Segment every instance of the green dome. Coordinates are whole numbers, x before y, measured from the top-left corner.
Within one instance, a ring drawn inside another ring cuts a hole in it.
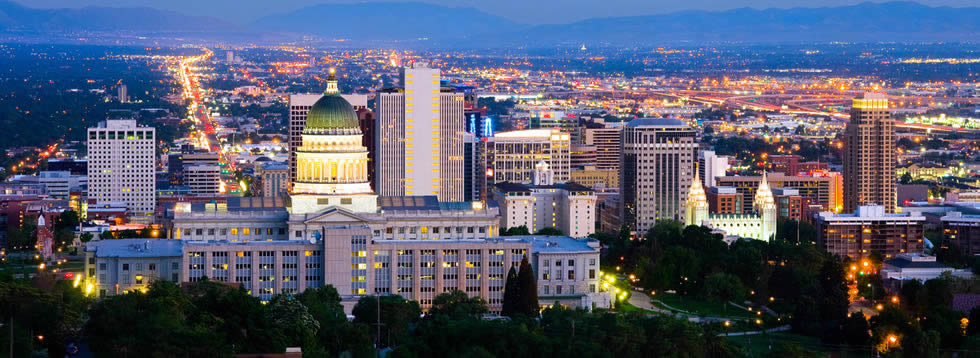
[[[351,104],[341,96],[336,94],[326,94],[317,101],[311,108],[308,113],[306,122],[305,131],[320,132],[339,130],[353,129],[360,130],[358,118]]]

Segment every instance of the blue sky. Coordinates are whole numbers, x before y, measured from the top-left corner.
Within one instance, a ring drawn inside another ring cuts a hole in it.
[[[447,0],[425,0],[420,2],[456,7],[473,7],[488,13],[509,18],[515,21],[528,24],[565,23],[593,17],[657,14],[686,10],[723,10],[742,7],[765,8],[816,7],[829,7],[856,4],[867,0],[642,0]],[[221,18],[231,22],[244,23],[269,14],[287,12],[314,4],[357,1],[331,0],[128,0],[124,2],[117,0],[13,0],[28,7],[43,8],[82,7],[86,6],[127,7],[142,6],[179,11],[185,13],[211,16]],[[918,0],[917,2],[932,6],[950,6],[955,7],[980,6],[980,0]],[[400,1],[396,0],[362,0],[367,1]]]

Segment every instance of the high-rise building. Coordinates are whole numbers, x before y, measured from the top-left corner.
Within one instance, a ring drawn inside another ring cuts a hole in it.
[[[828,172],[824,173],[815,172],[811,176],[788,176],[781,174],[768,174],[768,184],[774,188],[789,188],[796,189],[801,197],[807,200],[809,204],[821,206],[824,211],[837,211],[840,206],[840,176],[835,172]],[[743,195],[745,209],[752,207],[755,194],[761,180],[762,176],[728,176],[716,178],[716,185],[720,186],[733,187]]]
[[[234,52],[230,50],[226,52],[226,62],[229,63],[234,63],[235,61],[235,59]]]
[[[195,165],[188,165],[184,167],[184,182],[189,188],[192,194],[200,196],[211,196],[219,194],[220,190],[220,166],[209,164],[197,164]]]
[[[717,156],[714,151],[704,150],[699,153],[698,160],[698,173],[703,182],[704,187],[709,188],[715,186],[716,178],[725,176],[729,165],[727,156]]]
[[[486,142],[471,133],[466,133],[464,137],[464,196],[463,201],[485,201],[488,192],[487,181]]]
[[[129,102],[128,91],[127,87],[125,84],[121,84],[118,88],[118,101],[121,103],[127,103]]]
[[[594,166],[597,160],[597,150],[596,146],[577,144],[572,143],[570,151],[570,162],[571,168],[580,168],[584,166]]]
[[[292,94],[289,98],[289,111],[290,113],[288,135],[289,163],[289,177],[290,189],[296,177],[296,151],[302,144],[302,133],[306,125],[307,114],[314,103],[322,97],[322,94]],[[351,104],[355,110],[363,108],[367,108],[367,95],[359,94],[345,94],[340,96]]]
[[[378,119],[377,134],[376,188],[381,196],[413,196],[436,195],[440,201],[451,202],[463,201],[464,196],[464,94],[449,88],[440,88],[440,70],[419,64],[402,70],[404,89],[387,89],[378,94],[376,115]]]
[[[256,166],[255,175],[261,183],[262,187],[262,196],[269,197],[281,196],[286,193],[288,170],[288,165],[284,163],[274,162],[266,162]]]
[[[376,137],[375,133],[377,125],[377,121],[375,117],[374,112],[366,108],[360,108],[356,110],[361,131],[363,133],[362,140],[362,144],[368,151],[368,179],[373,191],[375,189],[375,180],[376,144],[375,145]]]
[[[867,257],[876,252],[881,254],[884,258],[893,258],[900,254],[922,254],[925,217],[916,213],[891,214],[885,212],[885,208],[880,205],[859,206],[855,213],[837,214],[830,212],[821,212],[815,218],[815,225],[818,237],[818,245],[829,253],[852,259]]]
[[[844,183],[844,212],[854,212],[859,206],[870,205],[882,205],[887,213],[894,213],[896,203],[895,174],[895,124],[890,114],[888,96],[875,93],[866,93],[862,97],[853,99],[851,116],[844,133],[843,169]]]
[[[533,184],[503,183],[496,185],[493,191],[494,200],[501,206],[502,227],[513,227],[526,226],[531,233],[547,228],[555,228],[572,237],[585,237],[595,232],[597,198],[593,189],[574,183],[557,184],[553,182],[553,175],[547,163],[541,161],[537,166]]]
[[[139,127],[135,120],[108,120],[99,123],[98,127],[88,128],[88,150],[89,200],[97,203],[126,202],[127,208],[136,221],[147,221],[151,219],[155,206],[156,183],[155,178],[155,129],[151,127]]]
[[[621,166],[620,185],[622,218],[625,224],[638,233],[644,233],[655,225],[657,221],[665,219],[678,220],[684,219],[686,202],[690,185],[695,175],[694,161],[697,148],[695,131],[683,121],[665,118],[643,118],[631,120],[623,131],[622,148],[623,158]]]
[[[541,161],[545,161],[554,173],[556,182],[568,182],[570,177],[570,135],[557,129],[531,129],[497,133],[494,137],[488,139],[487,148],[487,161],[492,172],[491,183],[510,182],[528,184],[532,183],[536,165]]]
[[[588,128],[584,129],[584,144],[596,147],[596,161],[595,166],[600,169],[608,169],[619,170],[621,150],[621,141],[623,130],[623,126],[612,126],[607,123],[605,128]]]

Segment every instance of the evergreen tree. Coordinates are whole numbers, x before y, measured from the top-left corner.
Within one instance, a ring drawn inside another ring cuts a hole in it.
[[[537,291],[536,279],[535,275],[526,255],[522,259],[518,276],[518,299],[517,312],[522,313],[530,317],[537,317],[539,314],[539,307]]]
[[[517,305],[518,293],[519,288],[518,283],[518,275],[514,266],[512,266],[509,271],[508,275],[505,282],[505,287],[501,313],[501,315],[510,317],[515,313]]]

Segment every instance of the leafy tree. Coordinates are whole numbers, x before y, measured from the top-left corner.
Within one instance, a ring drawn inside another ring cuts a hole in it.
[[[467,318],[478,318],[483,314],[488,312],[488,308],[485,302],[479,297],[469,297],[465,292],[458,290],[454,290],[436,296],[433,300],[433,304],[428,313],[434,315],[443,315],[453,320],[459,320]]]
[[[79,238],[82,243],[86,243],[91,241],[94,237],[91,233],[85,232],[81,234]]]
[[[518,308],[519,291],[517,270],[515,266],[511,266],[505,282],[505,287],[503,300],[502,304],[501,315],[511,317],[517,312]]]
[[[315,338],[320,328],[319,322],[311,315],[306,307],[302,303],[291,296],[279,294],[273,297],[268,303],[267,318],[273,326],[278,328],[284,333],[288,345],[293,346],[298,346],[312,350],[315,346]]]
[[[717,298],[723,307],[723,311],[727,312],[728,302],[732,300],[739,301],[745,296],[745,289],[738,277],[733,275],[720,272],[709,275],[705,281],[705,293],[710,296]]]
[[[867,320],[863,314],[858,313],[850,315],[846,320],[844,324],[844,337],[847,344],[860,347],[868,344],[870,337],[869,333],[870,327]]]
[[[267,314],[267,306],[263,305],[257,297],[252,296],[243,290],[234,288],[225,284],[204,279],[206,280],[188,285],[186,291],[194,307],[193,314],[210,319],[218,318],[218,322],[214,329],[227,342],[233,347],[234,353],[260,353],[281,352],[287,347],[287,338],[280,327],[274,326]]]
[[[115,238],[112,232],[113,231],[105,230],[107,231],[102,231],[99,235],[100,240],[111,240]]]
[[[975,336],[980,330],[980,306],[971,309],[968,319],[969,321],[967,329],[967,335],[971,336]]]
[[[72,230],[78,227],[80,222],[80,218],[78,212],[71,210],[65,210],[55,219],[54,226],[54,230],[57,231],[65,229]]]
[[[925,289],[922,283],[918,280],[910,280],[903,284],[899,291],[899,294],[902,305],[914,313],[922,313],[926,306],[928,298],[925,295]]]
[[[964,331],[961,326],[961,320],[965,317],[963,313],[951,309],[946,306],[944,307],[934,307],[927,312],[921,323],[923,330],[935,332],[939,334],[942,348],[957,348],[961,346],[965,340]]]
[[[544,227],[535,233],[535,235],[557,236],[561,236],[565,234],[560,230],[556,228],[552,227]]]
[[[940,306],[945,307],[949,307],[952,301],[953,296],[952,287],[953,278],[948,271],[943,273],[940,277],[926,281],[924,287],[927,294],[926,299],[929,307],[935,307]]]
[[[37,220],[36,216],[25,216],[21,221],[20,226],[8,234],[8,244],[11,248],[18,249],[24,249],[33,248],[37,242],[37,238],[35,234]]]
[[[517,313],[523,314],[529,317],[538,317],[540,304],[539,306],[537,291],[536,276],[528,260],[526,254],[522,259],[518,273],[518,290]]]
[[[501,232],[501,236],[513,236],[530,235],[530,232],[526,225],[520,225],[522,226],[508,228],[502,231]]]
[[[352,351],[358,354],[365,354],[371,346],[374,336],[369,325],[363,324],[355,324],[347,321],[347,317],[341,304],[341,297],[333,286],[328,285],[322,287],[310,288],[295,296],[296,299],[306,306],[309,312],[319,323],[320,328],[317,334],[317,341],[322,345],[324,350],[331,355],[337,355],[345,351]]]
[[[378,320],[380,315],[380,328],[381,334],[379,338],[378,347],[385,347],[396,346],[403,342],[411,342],[411,329],[420,321],[421,309],[418,302],[405,299],[398,295],[378,296],[363,296],[353,308],[354,322],[371,326],[372,330],[377,329]],[[379,316],[378,305],[381,311]]]

